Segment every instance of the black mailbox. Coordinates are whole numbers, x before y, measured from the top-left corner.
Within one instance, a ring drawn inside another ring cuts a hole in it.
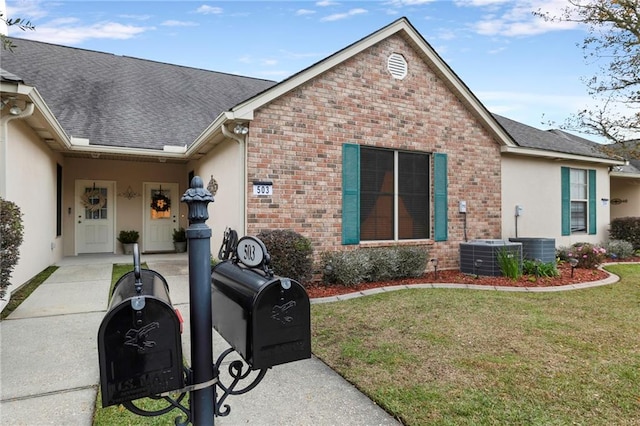
[[[231,261],[225,261],[212,267],[212,316],[213,326],[218,332],[243,358],[253,370],[268,368],[277,365],[311,357],[310,320],[310,304],[308,296],[303,286],[294,280],[273,276],[266,272],[241,266]]]
[[[115,285],[108,311],[101,323],[98,334],[98,346],[102,403],[104,407],[183,388],[184,384],[184,376],[181,337],[181,319],[171,304],[167,282],[162,275],[152,270],[140,269],[138,261],[137,269],[122,276]]]

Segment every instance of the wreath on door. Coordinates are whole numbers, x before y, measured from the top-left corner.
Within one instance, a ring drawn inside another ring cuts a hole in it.
[[[81,198],[81,201],[83,205],[88,211],[93,212],[97,211],[101,209],[105,206],[107,201],[106,197],[102,194],[100,189],[93,189],[93,190],[85,192]]]
[[[152,196],[151,208],[157,212],[165,212],[169,210],[171,206],[171,200],[166,196],[162,192],[161,186],[160,190]]]

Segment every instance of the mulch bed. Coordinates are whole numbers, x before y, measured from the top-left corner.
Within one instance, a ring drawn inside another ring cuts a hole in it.
[[[546,287],[559,286],[601,280],[610,276],[607,272],[597,269],[575,269],[572,276],[570,264],[562,264],[557,267],[561,276],[554,278],[544,278],[526,275],[517,280],[501,277],[479,276],[464,274],[457,270],[438,270],[437,278],[432,271],[420,277],[388,281],[364,283],[353,286],[314,284],[305,286],[310,298],[317,298],[333,296],[361,291],[369,289],[389,286],[415,284],[436,283],[472,284],[494,286],[525,287]],[[640,262],[640,257],[629,259],[624,262]]]

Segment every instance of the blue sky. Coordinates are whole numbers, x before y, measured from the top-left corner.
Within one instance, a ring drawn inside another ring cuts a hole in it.
[[[593,74],[599,64],[587,64],[578,45],[586,34],[585,28],[572,24],[548,23],[532,15],[532,11],[541,10],[554,14],[568,3],[564,0],[455,0],[321,1],[14,1],[6,0],[7,16],[30,19],[36,27],[35,32],[23,32],[10,27],[9,35],[75,47],[187,66],[279,81],[311,65],[403,16],[408,19],[489,110],[535,127],[546,129],[550,120],[561,124],[569,115],[593,104],[582,81]]]

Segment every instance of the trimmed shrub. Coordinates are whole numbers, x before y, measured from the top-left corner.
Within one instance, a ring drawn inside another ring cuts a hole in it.
[[[313,248],[309,239],[292,230],[266,230],[256,235],[265,245],[271,257],[271,261],[270,266],[276,275],[293,279],[303,284],[310,281],[313,273]]]
[[[23,241],[23,229],[22,214],[19,207],[15,203],[0,198],[0,298],[4,298],[8,287],[10,284],[10,277],[13,270],[19,259],[19,248]]]
[[[398,278],[409,278],[418,277],[424,274],[429,260],[429,254],[426,249],[418,247],[398,247],[394,249],[398,252]]]
[[[364,280],[368,282],[392,280],[399,275],[400,260],[398,251],[394,250],[389,250],[385,248],[373,248],[365,251],[369,258],[366,261],[367,276]]]
[[[422,248],[414,247],[386,247],[382,248],[358,249],[352,251],[326,252],[322,253],[321,258],[322,279],[324,283],[351,286],[364,282],[387,281],[396,279],[421,276],[425,271],[428,260],[428,251]]]
[[[356,250],[352,251],[326,252],[321,254],[322,281],[328,284],[339,284],[347,286],[352,286],[368,280],[369,258],[368,254],[361,250]]]
[[[621,218],[617,218],[611,221],[610,228],[610,238],[613,240],[622,240],[630,242],[633,245],[634,249],[640,249],[640,217],[625,217]]]
[[[610,240],[603,246],[606,250],[609,257],[615,259],[625,259],[634,256],[634,249],[633,244],[628,241],[622,240]]]

